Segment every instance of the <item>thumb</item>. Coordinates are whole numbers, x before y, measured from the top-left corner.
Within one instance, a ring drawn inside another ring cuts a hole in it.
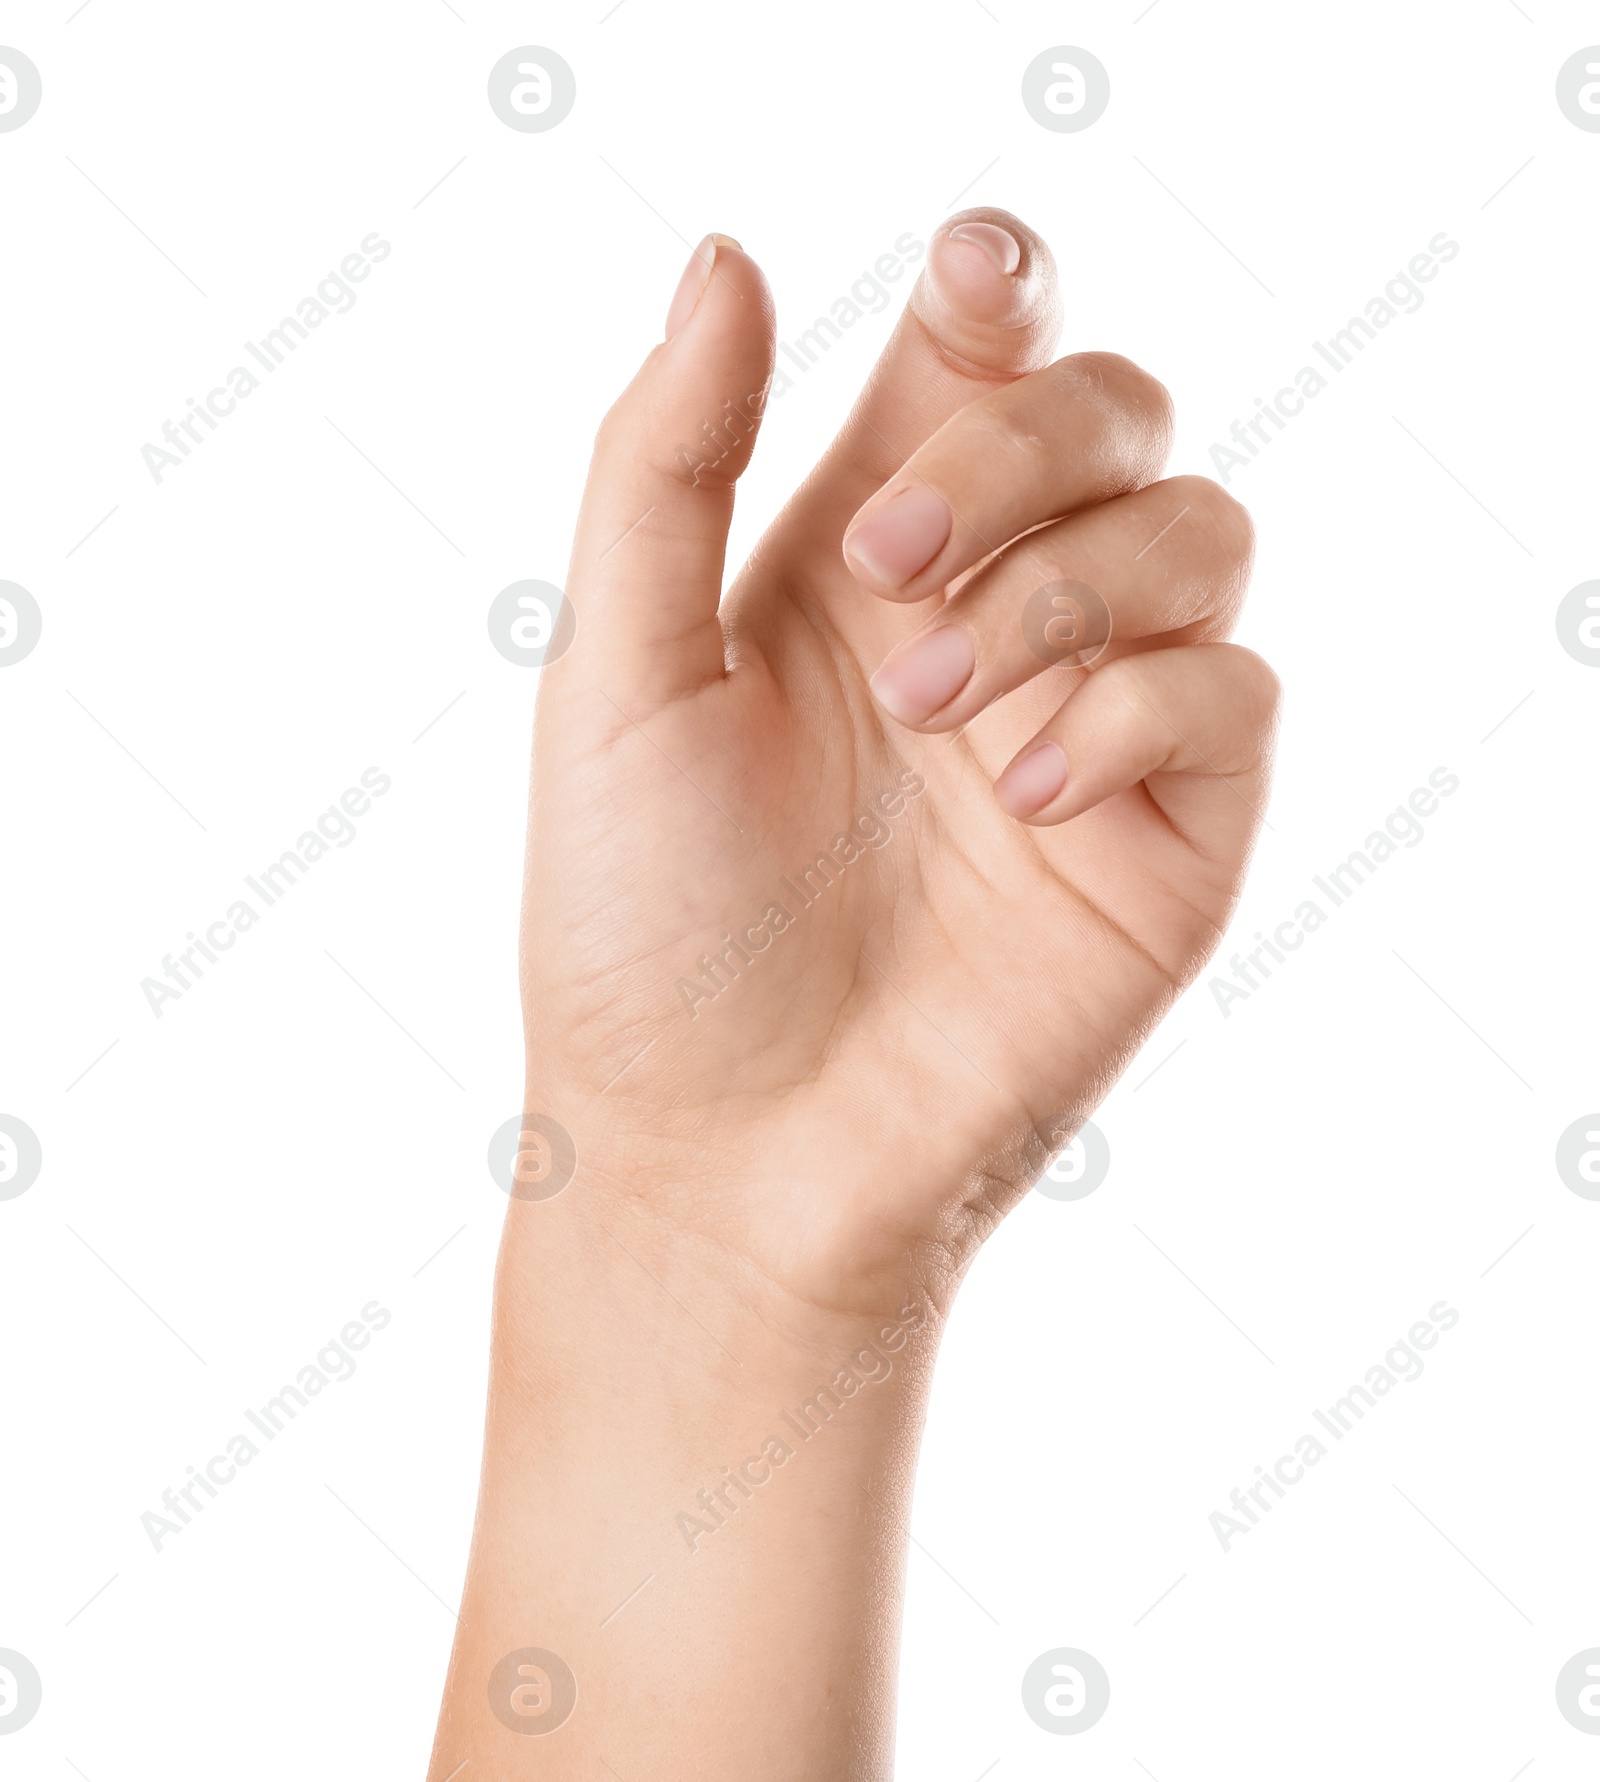
[[[695,249],[669,308],[665,339],[648,357],[599,429],[575,539],[568,584],[579,619],[580,647],[570,654],[571,671],[604,685],[625,710],[653,709],[715,679],[725,671],[718,611],[735,482],[749,461],[772,377],[776,323],[770,291],[758,266],[729,236],[710,235]]]

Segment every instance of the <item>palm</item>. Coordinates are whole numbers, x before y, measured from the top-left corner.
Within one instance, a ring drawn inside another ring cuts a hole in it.
[[[956,733],[922,735],[881,716],[865,683],[886,652],[940,608],[942,596],[900,607],[862,593],[839,556],[839,539],[861,496],[843,480],[797,496],[720,607],[725,672],[669,701],[593,660],[552,674],[541,698],[523,971],[530,1029],[530,1097],[602,1119],[668,1180],[693,1181],[696,1212],[769,1274],[811,1297],[836,1290],[842,1257],[867,1279],[921,1245],[961,1258],[1092,1108],[1221,931],[1254,823],[1245,793],[1213,782],[1199,798],[1176,772],[1136,779],[1069,824],[1030,828],[1004,813],[991,791],[994,777],[1088,675],[1052,667]],[[961,1160],[934,1177],[926,1158]]]

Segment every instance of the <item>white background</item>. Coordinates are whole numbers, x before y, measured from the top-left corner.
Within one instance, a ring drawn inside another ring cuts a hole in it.
[[[1244,637],[1280,669],[1288,700],[1271,820],[1225,957],[1279,922],[1439,766],[1461,789],[1261,990],[1223,1016],[1203,977],[1096,1117],[1113,1150],[1107,1182],[1074,1205],[1031,1197],[976,1265],[947,1340],[919,1479],[902,1678],[899,1773],[927,1782],[1060,1777],[1594,1776],[1600,1750],[1556,1712],[1556,1670],[1600,1637],[1595,1481],[1600,1207],[1567,1191],[1552,1162],[1559,1133],[1600,1104],[1595,1066],[1594,763],[1600,676],[1558,648],[1555,605],[1598,570],[1593,536],[1597,136],[1557,110],[1556,69],[1600,34],[1600,7],[1563,0],[1347,3],[950,0],[829,7],[426,0],[257,6],[0,3],[0,34],[43,71],[39,114],[0,142],[0,572],[39,601],[43,642],[0,678],[5,903],[0,1107],[39,1133],[44,1173],[0,1212],[0,1640],[40,1668],[45,1707],[0,1753],[17,1779],[421,1774],[452,1628],[476,1481],[492,1256],[504,1201],[483,1164],[488,1135],[521,1103],[515,947],[529,715],[537,681],[489,648],[487,603],[518,577],[560,580],[593,425],[658,333],[689,244],[711,228],[735,234],[766,266],[791,340],[906,231],[923,240],[958,202],[1006,204],[1049,235],[1064,269],[1068,349],[1118,349],[1166,381],[1181,413],[1173,471],[1211,472],[1210,449],[1442,230],[1461,244],[1455,263],[1232,484],[1261,529]],[[139,984],[374,764],[394,783],[337,849],[159,1021]],[[373,230],[394,250],[335,317],[158,487],[139,451]],[[1407,1383],[1226,1555],[1207,1522],[1442,1298],[1461,1319]],[[393,1322],[310,1410],[157,1555],[139,1521],[372,1299]],[[892,327],[869,315],[775,406],[739,500],[740,555],[824,444]],[[1111,1673],[1111,1711],[1083,1738],[1051,1738],[1021,1711],[1022,1670],[1053,1646],[1087,1648]],[[575,111],[547,135],[507,130],[484,99],[489,66],[518,44],[551,45],[577,70]],[[1047,133],[1020,104],[1022,68],[1060,43],[1089,47],[1111,70],[1111,107],[1083,134]],[[772,1689],[806,1689],[807,1653],[771,1654]]]

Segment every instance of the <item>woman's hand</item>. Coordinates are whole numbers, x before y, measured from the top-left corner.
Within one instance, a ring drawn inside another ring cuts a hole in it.
[[[773,368],[773,311],[760,271],[736,245],[712,242],[690,266],[659,345],[602,426],[568,582],[578,631],[540,687],[523,941],[528,1139],[502,1245],[479,1517],[430,1776],[885,1782],[892,1767],[893,1677],[912,1470],[944,1310],[976,1245],[1094,1105],[1220,936],[1259,817],[1277,688],[1259,659],[1222,641],[1241,603],[1251,539],[1243,512],[1208,481],[1157,482],[1171,430],[1166,391],[1124,359],[1094,353],[1048,364],[1058,316],[1053,268],[1043,243],[1008,216],[984,211],[941,229],[907,312],[845,430],[721,599],[729,514]]]
[[[968,211],[939,230],[907,310],[846,427],[722,597],[734,482],[747,464],[774,367],[774,308],[760,270],[736,244],[711,237],[688,266],[666,332],[601,427],[569,575],[577,642],[545,675],[539,703],[523,952],[529,1108],[573,1133],[586,1194],[617,1190],[667,1229],[721,1248],[731,1267],[807,1307],[887,1312],[920,1290],[940,1301],[976,1246],[1084,1120],[1215,945],[1232,909],[1265,796],[1277,687],[1269,668],[1226,638],[1242,604],[1252,549],[1248,516],[1218,485],[1192,476],[1160,482],[1173,419],[1165,388],[1129,361],[1098,351],[1050,361],[1059,322],[1056,270],[1045,243],[1006,212]]]

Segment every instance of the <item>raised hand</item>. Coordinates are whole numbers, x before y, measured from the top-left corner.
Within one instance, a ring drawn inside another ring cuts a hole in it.
[[[689,264],[666,334],[602,425],[569,575],[579,633],[540,691],[524,944],[530,1107],[573,1132],[587,1181],[620,1176],[665,1219],[704,1229],[801,1300],[847,1308],[959,1265],[1087,1115],[1215,944],[1232,908],[1265,793],[1277,683],[1256,655],[1225,642],[1245,595],[1252,531],[1243,509],[1205,478],[1159,479],[1171,434],[1171,400],[1153,377],[1116,355],[1088,351],[1051,362],[1060,300],[1045,243],[1005,212],[972,211],[941,228],[900,324],[842,433],[723,595],[724,553],[736,479],[748,461],[773,365],[774,311],[760,270],[735,243],[712,236]]]
[[[912,1468],[932,1363],[952,1291],[981,1239],[1087,1114],[1216,941],[1232,907],[1263,799],[1277,687],[1258,658],[1229,644],[1251,551],[1244,513],[1209,481],[1158,479],[1171,430],[1166,391],[1125,359],[1095,352],[1048,363],[1058,319],[1054,271],[1043,242],[1004,213],[973,212],[940,230],[907,310],[846,427],[723,596],[724,555],[735,482],[750,454],[773,363],[773,309],[759,269],[737,245],[712,237],[689,266],[659,345],[602,425],[568,579],[577,637],[545,671],[538,707],[523,942],[528,1168],[510,1203],[497,1287],[494,1358],[479,1517],[430,1778],[470,1776],[887,1782],[892,1763],[892,1679]]]

